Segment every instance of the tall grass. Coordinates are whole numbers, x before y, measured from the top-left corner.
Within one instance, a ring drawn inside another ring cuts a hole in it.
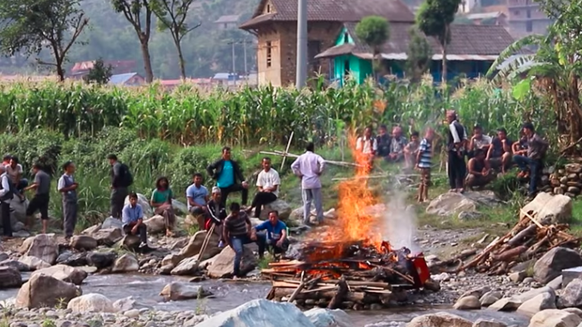
[[[532,92],[516,101],[510,87],[500,88],[486,80],[468,81],[462,79],[457,87],[445,92],[433,85],[432,80],[428,79],[417,85],[394,82],[383,89],[374,88],[371,84],[357,85],[349,83],[341,89],[324,88],[322,83],[310,91],[300,92],[294,89],[278,89],[268,86],[256,88],[243,88],[236,91],[218,90],[203,94],[185,84],[170,93],[157,85],[131,89],[71,83],[60,84],[49,82],[37,84],[23,83],[0,85],[0,131],[14,132],[41,129],[57,132],[67,138],[96,135],[105,127],[124,127],[136,131],[139,137],[146,139],[159,139],[182,145],[213,143],[236,145],[254,145],[263,143],[284,144],[292,131],[296,141],[302,141],[318,136],[322,139],[335,139],[345,127],[360,127],[374,123],[399,124],[419,129],[426,124],[436,124],[442,120],[444,109],[456,108],[465,124],[479,124],[490,132],[503,125],[516,135],[522,121],[527,118],[545,126],[554,118],[540,106],[540,99]]]

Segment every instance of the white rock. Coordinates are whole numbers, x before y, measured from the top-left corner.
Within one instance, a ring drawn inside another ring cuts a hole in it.
[[[166,226],[165,217],[164,217],[160,215],[156,215],[146,220],[145,219],[144,223],[147,227],[147,229],[148,233],[155,234],[160,233],[166,230]]]
[[[109,299],[103,295],[95,293],[91,293],[72,299],[68,304],[67,309],[72,310],[73,313],[100,312],[104,312],[111,313],[116,312],[113,306],[113,302]]]
[[[478,298],[476,296],[470,295],[472,296],[468,296],[458,299],[454,306],[454,309],[459,310],[469,310],[480,309],[481,305]]]
[[[304,313],[311,322],[317,327],[351,327],[355,325],[351,320],[349,316],[344,311],[340,310],[331,310],[319,308],[314,308]]]
[[[32,273],[32,276],[43,274],[66,282],[72,283],[76,285],[82,285],[83,280],[87,278],[88,274],[83,270],[65,265],[60,264],[50,267],[41,269],[36,271]]]
[[[167,300],[177,301],[182,300],[204,298],[213,294],[202,287],[203,286],[176,282],[173,282],[166,285],[159,295],[163,297]]]
[[[548,310],[544,310],[539,312],[532,317],[530,321],[529,327],[575,327],[582,323],[582,318],[575,314],[565,311],[554,309],[550,309]]]
[[[423,315],[415,318],[407,324],[407,327],[472,327],[473,323],[465,319],[456,315],[444,312],[439,312],[439,313]]]
[[[137,260],[134,255],[128,254],[124,254],[124,255],[120,257],[116,260],[112,269],[112,272],[116,273],[133,272],[138,271],[139,269],[139,264]]]
[[[572,199],[565,195],[558,194],[554,195],[544,192],[540,192],[534,199],[522,208],[519,215],[521,220],[525,217],[525,213],[532,211],[535,213],[534,217],[536,220],[541,222],[546,220],[553,224],[562,223],[569,223],[572,216]]]
[[[556,309],[556,297],[554,291],[550,292],[546,292],[539,294],[528,300],[523,303],[517,310],[518,313],[528,316],[532,316],[539,312],[543,310],[550,309]]]
[[[24,256],[20,258],[19,257],[19,261],[25,264],[31,268],[33,270],[37,270],[47,268],[51,266],[50,264],[44,261],[43,260],[33,256]]]

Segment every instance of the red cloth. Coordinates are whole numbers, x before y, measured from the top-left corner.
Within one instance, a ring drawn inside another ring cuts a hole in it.
[[[211,219],[209,219],[207,218],[205,222],[205,227],[204,225],[205,230],[209,230],[212,225],[212,223]]]

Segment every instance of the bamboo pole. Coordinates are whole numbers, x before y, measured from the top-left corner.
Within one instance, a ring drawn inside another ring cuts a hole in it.
[[[286,147],[285,154],[289,153],[288,152],[290,147],[294,134],[293,130],[290,135],[288,143]],[[281,171],[283,170],[287,156],[288,155],[284,155],[286,156],[283,156],[282,162],[280,170]]]

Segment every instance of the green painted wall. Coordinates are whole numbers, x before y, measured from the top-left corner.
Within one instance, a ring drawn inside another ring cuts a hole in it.
[[[339,80],[342,85],[345,78],[345,72],[346,60],[348,63],[351,75],[355,77],[358,83],[363,83],[367,77],[371,75],[372,71],[372,65],[370,61],[363,60],[352,55],[341,56],[335,57],[333,67],[334,67],[333,76],[335,80]],[[347,29],[344,27],[336,39],[335,46],[346,44],[353,44],[354,42],[353,38],[347,33]]]

